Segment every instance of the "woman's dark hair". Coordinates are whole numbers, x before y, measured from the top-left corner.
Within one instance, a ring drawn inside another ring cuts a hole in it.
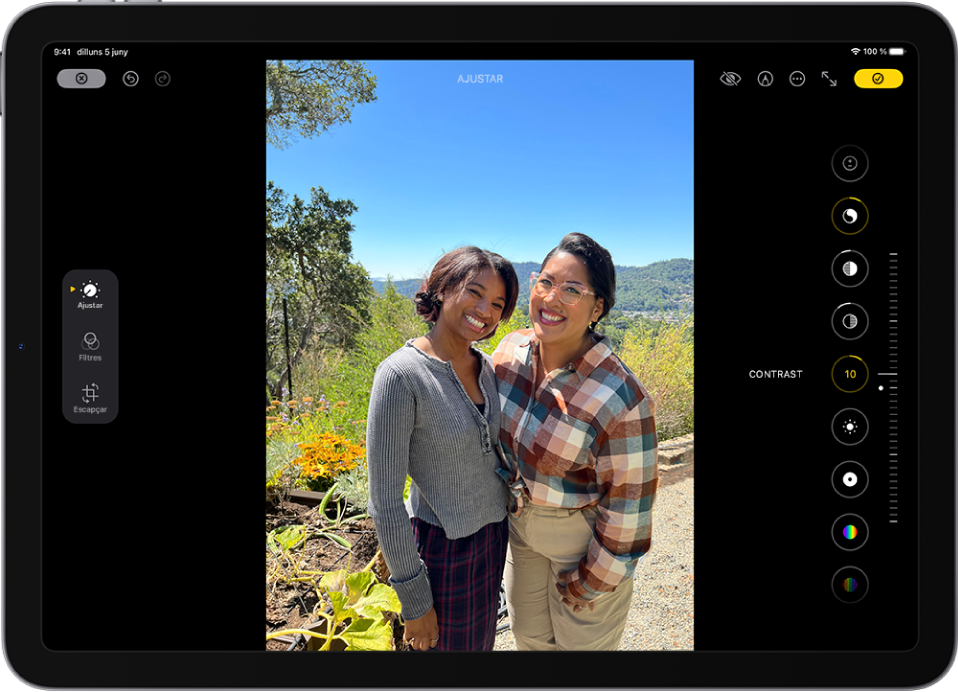
[[[501,314],[500,323],[508,321],[514,311],[518,298],[519,288],[517,276],[511,263],[500,255],[474,246],[467,246],[450,251],[438,260],[428,277],[423,280],[419,293],[415,296],[416,312],[427,322],[435,323],[438,318],[441,306],[441,295],[458,290],[476,275],[487,269],[493,269],[504,282],[506,304]]]
[[[540,271],[544,269],[547,263],[558,253],[566,253],[576,256],[585,264],[591,285],[596,293],[596,299],[600,298],[604,299],[604,309],[598,320],[590,324],[590,331],[594,331],[598,321],[604,318],[611,310],[615,302],[616,280],[616,274],[611,255],[607,250],[587,235],[579,233],[569,233],[561,240],[559,245],[548,253],[542,263]]]

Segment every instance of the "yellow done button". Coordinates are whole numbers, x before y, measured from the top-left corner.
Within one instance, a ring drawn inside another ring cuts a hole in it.
[[[903,75],[898,69],[860,69],[855,74],[854,81],[859,88],[875,88],[892,89],[900,87],[903,82]]]

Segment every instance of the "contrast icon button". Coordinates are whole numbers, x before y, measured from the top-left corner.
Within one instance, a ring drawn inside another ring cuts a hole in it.
[[[132,87],[137,85],[139,81],[138,74],[132,71],[129,71],[124,74],[122,78],[122,82],[127,86]]]
[[[868,536],[868,526],[862,517],[856,514],[844,514],[833,523],[832,532],[832,538],[838,547],[846,551],[853,551],[859,549],[866,543]]]
[[[833,259],[832,266],[833,276],[838,283],[846,287],[855,287],[864,282],[868,273],[868,263],[865,257],[859,252],[852,250],[847,250],[840,253]]]
[[[845,235],[854,235],[862,231],[867,226],[869,218],[868,208],[861,199],[851,197],[847,197],[840,200],[832,207],[832,222],[837,231]]]
[[[832,578],[832,584],[833,592],[839,600],[845,603],[856,603],[864,598],[868,590],[868,578],[861,569],[851,566],[846,566],[837,571]]]
[[[869,322],[868,314],[860,305],[853,303],[845,303],[837,307],[832,316],[832,328],[839,337],[846,340],[853,340],[862,336],[867,330]]]
[[[851,499],[863,495],[868,485],[868,473],[863,465],[854,461],[846,461],[836,466],[832,474],[832,485],[836,492],[844,498]]]
[[[832,432],[837,441],[847,446],[852,446],[858,444],[865,439],[868,433],[868,420],[862,412],[853,408],[847,408],[840,411],[833,417],[832,426]]]
[[[831,162],[833,171],[837,177],[846,182],[854,182],[861,179],[867,173],[869,165],[868,157],[864,150],[854,145],[846,145],[839,148],[833,155]]]
[[[848,355],[837,360],[833,366],[831,375],[833,382],[838,389],[846,393],[854,393],[859,391],[867,384],[869,373],[866,363],[858,356]]]
[[[900,87],[903,83],[903,73],[896,69],[863,69],[857,71],[854,78],[855,84],[860,88],[867,88],[872,89],[876,88],[887,89],[892,89]]]

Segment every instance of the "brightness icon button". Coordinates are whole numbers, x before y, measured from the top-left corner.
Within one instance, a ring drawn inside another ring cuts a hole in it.
[[[866,438],[869,426],[867,418],[861,411],[853,408],[846,408],[838,412],[834,417],[832,423],[832,432],[837,441],[844,445],[851,446],[858,444]]]

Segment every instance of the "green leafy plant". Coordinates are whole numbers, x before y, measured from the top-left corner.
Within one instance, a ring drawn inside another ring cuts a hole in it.
[[[306,629],[289,629],[267,634],[267,641],[283,635],[298,634],[323,640],[320,651],[328,651],[335,640],[344,641],[347,651],[384,651],[392,649],[393,635],[391,624],[385,614],[390,613],[397,614],[402,610],[398,596],[393,588],[379,582],[371,572],[365,571],[350,574],[346,569],[323,574],[316,582],[317,573],[295,581],[310,579],[319,596],[322,608],[317,607],[314,615],[326,620],[325,632]]]

